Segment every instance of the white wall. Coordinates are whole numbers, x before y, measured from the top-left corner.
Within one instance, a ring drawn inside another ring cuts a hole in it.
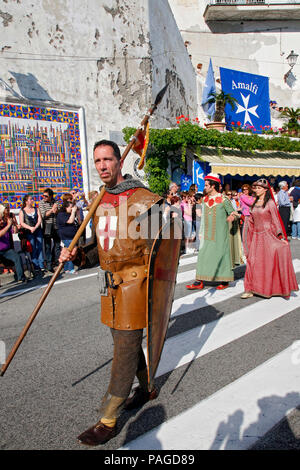
[[[193,116],[197,111],[197,95],[196,74],[176,23],[175,19],[169,6],[168,0],[149,0],[149,22],[150,40],[153,63],[153,88],[154,94],[158,91],[157,84],[162,83],[169,82],[169,91],[166,101],[166,109],[163,116],[159,109],[155,121],[155,127],[173,127],[176,123],[176,116],[183,114]]]
[[[0,30],[1,46],[0,50],[1,68],[0,78],[12,89],[12,93],[30,101],[82,107],[85,118],[91,189],[98,188],[99,180],[92,163],[92,148],[95,141],[104,138],[110,138],[112,130],[121,143],[121,130],[126,126],[137,126],[157,93],[164,85],[168,73],[171,81],[167,94],[151,124],[155,127],[175,124],[176,111],[194,109],[197,102],[195,78],[187,53],[168,4],[167,0],[67,0],[8,0],[1,5],[0,20],[3,26]],[[135,157],[131,155],[125,163],[125,170],[131,170]]]
[[[270,99],[278,102],[278,106],[299,107],[300,99],[300,22],[295,20],[281,21],[270,20],[266,21],[239,21],[215,22],[207,25],[203,16],[207,2],[203,0],[168,0],[184,40],[189,41],[188,50],[192,57],[192,62],[197,71],[197,64],[202,64],[202,70],[198,75],[199,98],[200,102],[210,57],[212,61],[216,80],[219,76],[219,67],[224,67],[256,74],[269,76]],[[292,71],[297,79],[292,85],[285,83],[283,77],[289,69],[286,59],[292,49],[299,54],[298,62]],[[200,117],[204,117],[199,109]]]

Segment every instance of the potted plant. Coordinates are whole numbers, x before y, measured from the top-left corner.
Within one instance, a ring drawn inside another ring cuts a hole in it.
[[[215,92],[211,93],[211,98],[204,104],[210,104],[215,103],[216,109],[213,117],[213,121],[204,125],[208,128],[214,128],[220,130],[224,130],[227,124],[223,121],[225,114],[225,107],[228,103],[234,111],[234,107],[237,100],[230,94],[226,93],[222,90],[218,91],[220,92]]]
[[[298,121],[300,120],[300,108],[295,109],[293,108],[286,107],[281,113],[281,117],[288,118],[288,122],[287,123],[283,125],[283,133],[286,133],[291,136],[296,136],[294,137],[300,136],[300,125]]]

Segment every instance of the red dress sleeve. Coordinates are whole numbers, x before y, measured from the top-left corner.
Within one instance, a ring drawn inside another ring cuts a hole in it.
[[[271,225],[272,233],[277,237],[281,234],[285,238],[285,234],[280,217],[277,207],[273,200],[268,201],[268,208],[270,212],[271,218]]]
[[[254,225],[253,216],[251,212],[250,213],[249,217],[245,217],[245,220],[243,230],[243,243],[244,253],[247,258],[249,253],[250,247],[252,242]]]

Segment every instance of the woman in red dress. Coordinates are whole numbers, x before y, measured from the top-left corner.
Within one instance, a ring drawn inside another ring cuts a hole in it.
[[[268,298],[275,296],[289,297],[292,291],[298,291],[298,285],[292,263],[292,259],[289,245],[284,230],[280,221],[280,217],[275,203],[272,198],[270,188],[266,179],[260,179],[253,184],[253,188],[256,194],[256,198],[251,210],[248,222],[245,228],[244,239],[244,251],[247,258],[247,263],[244,284],[245,291],[240,298],[250,298],[255,294]]]

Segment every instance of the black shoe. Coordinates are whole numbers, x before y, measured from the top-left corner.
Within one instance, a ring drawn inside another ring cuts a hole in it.
[[[85,445],[92,446],[96,446],[105,443],[116,435],[116,426],[112,427],[107,426],[100,422],[85,431],[80,435],[78,437],[79,442]]]
[[[22,277],[21,279],[14,281],[18,284],[20,284],[28,282],[29,279],[25,277]]]
[[[156,399],[158,396],[158,392],[155,387],[151,392],[145,391],[140,387],[138,386],[134,391],[134,393],[132,397],[127,399],[125,403],[124,409],[127,410],[132,410],[138,408],[139,408],[149,401],[152,400]]]

